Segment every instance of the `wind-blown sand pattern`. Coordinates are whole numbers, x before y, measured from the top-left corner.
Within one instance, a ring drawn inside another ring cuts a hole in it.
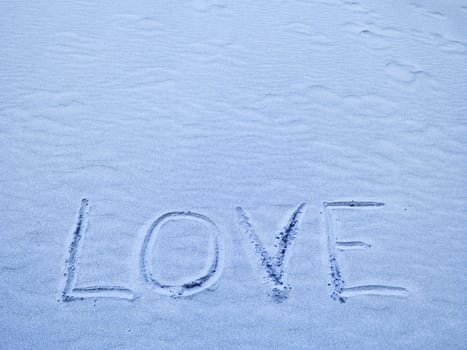
[[[467,3],[462,0],[439,1],[431,0],[305,0],[257,1],[199,0],[141,1],[105,0],[44,1],[0,0],[0,349],[466,349],[465,268],[467,261]]]

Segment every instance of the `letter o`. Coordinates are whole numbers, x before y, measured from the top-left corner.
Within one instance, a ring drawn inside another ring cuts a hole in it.
[[[143,241],[140,253],[140,270],[143,280],[148,284],[152,286],[157,293],[171,296],[176,298],[194,295],[212,286],[219,278],[222,273],[224,256],[224,248],[222,238],[219,230],[214,222],[205,215],[189,212],[173,212],[165,214],[161,216],[153,222],[147,231]],[[151,264],[152,251],[155,245],[157,236],[164,223],[176,220],[190,220],[199,222],[212,227],[212,232],[214,233],[212,249],[213,250],[210,254],[210,262],[208,272],[200,277],[182,284],[164,284],[160,282],[155,278]]]

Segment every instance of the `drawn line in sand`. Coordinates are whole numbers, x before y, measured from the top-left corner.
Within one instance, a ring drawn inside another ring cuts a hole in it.
[[[344,298],[353,296],[366,295],[374,295],[381,296],[379,295],[388,296],[398,296],[405,297],[409,295],[407,289],[400,287],[395,287],[380,285],[361,285],[363,286],[358,286],[346,288],[343,288],[341,294]]]
[[[335,245],[337,249],[342,251],[347,250],[353,250],[370,248],[372,246],[371,245],[365,242],[359,241],[337,241],[336,240]]]
[[[344,287],[344,281],[342,277],[342,271],[337,257],[336,250],[343,251],[357,249],[364,249],[372,247],[368,243],[360,241],[337,241],[334,231],[332,208],[358,208],[381,207],[385,204],[381,202],[355,201],[339,201],[337,202],[323,202],[325,217],[325,226],[327,237],[331,282],[333,290],[331,296],[333,299],[344,303],[348,297],[365,295],[388,296],[394,296],[405,297],[409,295],[407,289],[401,287],[380,285],[365,285],[350,287]]]
[[[297,229],[300,217],[305,207],[305,203],[301,203],[292,214],[283,230],[276,236],[278,250],[275,255],[270,255],[257,235],[248,215],[241,206],[236,208],[239,224],[250,239],[257,254],[260,258],[260,262],[266,273],[266,279],[271,284],[272,290],[271,297],[277,302],[281,302],[287,298],[290,286],[284,282],[285,277],[284,262],[288,248],[289,248],[297,233]]]
[[[200,214],[187,211],[188,212],[173,212],[165,214],[154,221],[149,228],[144,238],[141,250],[139,263],[140,267],[140,271],[144,281],[153,287],[156,292],[176,298],[191,296],[204,290],[212,286],[219,278],[222,272],[223,266],[224,250],[220,232],[214,222],[206,216]],[[152,268],[153,254],[155,244],[161,229],[166,222],[171,221],[177,221],[179,220],[193,220],[204,224],[211,228],[209,231],[214,233],[211,239],[211,255],[209,259],[210,263],[206,273],[202,276],[190,279],[182,284],[166,284],[162,283],[156,278]]]
[[[65,263],[65,273],[64,271],[65,280],[64,287],[61,294],[61,300],[64,302],[68,302],[76,300],[82,300],[86,298],[115,298],[129,300],[134,300],[136,296],[130,289],[119,286],[98,286],[76,287],[76,277],[79,265],[79,245],[87,229],[89,210],[89,200],[83,197],[78,214],[77,222],[72,234],[72,238],[69,250],[69,256]]]

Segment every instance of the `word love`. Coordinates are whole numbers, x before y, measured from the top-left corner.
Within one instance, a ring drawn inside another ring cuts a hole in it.
[[[139,259],[139,270],[142,283],[157,293],[176,298],[191,296],[212,287],[218,280],[222,274],[224,262],[224,239],[215,222],[206,216],[198,213],[186,211],[167,213],[154,220],[148,229],[140,246]],[[194,278],[188,278],[184,283],[165,283],[159,280],[154,270],[154,253],[157,243],[157,238],[167,228],[167,224],[174,221],[195,225],[209,235],[210,239],[209,251],[206,267],[203,274]],[[287,298],[290,288],[286,281],[285,267],[286,257],[290,252],[290,248],[297,234],[300,222],[306,205],[302,202],[293,212],[284,228],[275,237],[277,250],[273,255],[267,250],[257,234],[250,218],[245,210],[240,207],[236,208],[239,226],[251,242],[255,254],[263,271],[264,278],[269,285],[269,294],[275,302],[281,302]],[[405,296],[409,293],[405,288],[385,285],[365,285],[345,287],[340,265],[337,256],[337,251],[343,252],[350,249],[365,249],[371,247],[368,243],[360,241],[338,241],[335,237],[333,225],[333,208],[346,208],[359,209],[382,207],[385,203],[375,202],[351,201],[323,202],[325,218],[332,292],[331,298],[344,303],[348,297],[359,295]],[[89,201],[85,198],[81,202],[68,253],[68,258],[65,263],[64,284],[61,294],[61,301],[68,302],[90,298],[114,298],[130,300],[136,299],[136,293],[130,288],[111,285],[77,286],[77,277],[79,262],[80,246],[87,228],[89,211]]]

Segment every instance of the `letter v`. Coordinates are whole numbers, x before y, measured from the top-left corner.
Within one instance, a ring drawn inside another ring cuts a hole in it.
[[[240,207],[236,207],[240,227],[245,231],[254,246],[255,252],[259,255],[261,264],[265,270],[266,274],[266,278],[270,283],[272,287],[272,293],[270,294],[276,302],[281,302],[287,298],[290,287],[284,281],[284,267],[285,257],[288,249],[295,237],[297,232],[298,221],[306,204],[302,202],[292,214],[287,224],[281,232],[276,237],[278,250],[274,257],[270,255],[259,238],[246,212]]]

